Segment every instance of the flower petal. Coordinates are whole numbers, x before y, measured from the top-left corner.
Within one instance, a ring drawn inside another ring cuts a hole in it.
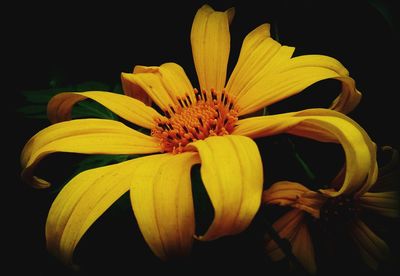
[[[389,249],[386,243],[375,234],[369,228],[365,223],[360,220],[355,220],[351,225],[351,229],[350,233],[354,240],[360,251],[361,256],[364,260],[366,264],[375,270],[378,268],[380,262],[381,262],[388,258],[389,254]]]
[[[304,212],[298,209],[294,209],[285,214],[274,223],[273,227],[282,239],[288,239],[292,246],[292,253],[310,274],[315,274],[316,270],[316,267],[314,250],[309,232],[304,220]],[[276,243],[276,242],[266,235],[265,242],[266,253],[270,256],[273,261],[279,261],[285,257],[284,253]]]
[[[166,63],[162,64],[159,68],[161,78],[163,83],[171,97],[175,100],[178,97],[185,99],[188,95],[194,103],[195,99],[195,95],[193,92],[193,87],[184,70],[182,67],[175,63],[169,62],[171,63]],[[177,101],[176,104],[180,104]]]
[[[133,74],[122,73],[122,78],[126,86],[130,83],[130,87],[135,89],[140,92],[139,88],[144,90],[155,102],[159,106],[164,110],[169,110],[171,105],[179,105],[177,98],[186,98],[188,95],[192,101],[195,101],[195,97],[192,86],[187,76],[182,67],[175,63],[165,63],[159,67],[153,66],[149,67],[141,66],[136,66]]]
[[[133,87],[138,87],[144,90],[157,105],[164,111],[169,110],[171,105],[174,105],[174,100],[173,100],[164,86],[161,79],[159,75],[159,67],[154,66],[148,67],[141,66],[139,72],[141,73],[122,73],[121,77],[127,85],[127,83],[131,83]]]
[[[251,113],[296,94],[302,91],[309,86],[319,81],[329,79],[336,79],[342,82],[342,90],[340,95],[335,99],[330,108],[345,113],[349,112],[357,106],[361,98],[361,94],[355,88],[355,83],[352,78],[338,74],[337,72],[327,68],[321,67],[311,67],[305,67],[297,68],[282,72],[277,72],[260,80],[251,87],[246,94],[242,94],[238,97],[239,115],[243,115]]]
[[[131,198],[133,210],[144,238],[154,253],[159,257],[163,259],[185,255],[189,253],[192,245],[194,232],[195,232],[194,211],[191,186],[190,170],[193,165],[200,162],[198,154],[194,152],[188,152],[175,155],[169,154],[170,158],[147,164],[141,167],[138,171],[133,180],[131,188]]]
[[[261,160],[257,146],[254,141],[246,137],[240,136],[226,135],[228,136],[213,136],[206,139],[197,141],[189,144],[189,149],[192,147],[196,148],[199,153],[201,160],[201,173],[202,179],[214,209],[214,219],[211,225],[205,234],[198,238],[202,240],[211,240],[226,235],[232,235],[241,232],[249,225],[258,209],[260,204],[262,191],[263,177],[263,172]]]
[[[273,184],[270,188],[263,192],[262,202],[266,204],[276,204],[282,206],[290,206],[304,211],[312,215],[313,217],[318,218],[320,217],[320,210],[326,200],[326,197],[316,192],[310,190],[304,186],[298,183],[287,181],[281,181]]]
[[[120,197],[127,192],[135,179],[136,175],[141,173],[141,169],[146,166],[171,158],[165,155],[153,155],[127,161],[117,164],[98,168],[85,171],[76,176],[68,183],[64,187],[58,195],[52,205],[49,212],[46,225],[46,234],[47,246],[49,250],[67,264],[72,264],[73,252],[79,241],[92,224]]]
[[[91,154],[143,154],[159,152],[160,148],[159,141],[155,138],[143,134],[126,126],[119,122],[111,120],[95,119],[82,119],[58,123],[50,126],[39,132],[28,141],[23,150],[21,156],[21,162],[23,169],[22,176],[25,181],[29,182],[33,181],[33,185],[39,188],[49,186],[48,182],[37,178],[33,178],[33,170],[39,161],[49,154],[56,152],[65,152]]]
[[[220,93],[225,85],[230,46],[230,41],[229,24],[233,17],[234,13],[234,9],[230,9],[224,12],[220,12],[214,11],[209,5],[203,5],[198,11],[195,16],[191,31],[191,42],[194,61],[199,81],[200,88],[209,91],[213,88]]]
[[[282,62],[287,62],[290,58],[294,50],[294,48],[284,46],[281,50],[281,45],[270,37],[270,24],[263,24],[248,34],[243,42],[238,61],[230,77],[226,87],[227,91],[232,95],[238,97],[243,94],[246,94],[251,87],[273,70],[276,69],[278,64]],[[238,104],[240,105],[240,100]]]
[[[345,151],[346,159],[346,175],[343,184],[337,192],[322,190],[320,191],[335,197],[343,193],[349,194],[357,191],[372,183],[376,177],[376,161],[374,157],[374,145],[361,127],[349,118],[339,112],[323,109],[311,109],[303,111],[271,116],[254,117],[237,121],[238,126],[234,129],[233,134],[244,135],[253,138],[268,136],[284,133],[310,138],[318,141],[340,143]]]
[[[281,181],[275,183],[269,188],[263,192],[262,198],[262,202],[268,204],[274,204],[282,206],[292,205],[300,196],[306,192],[311,191],[301,184],[287,181]]]
[[[332,110],[322,109],[310,109],[301,111],[301,115],[316,115],[331,116],[335,116],[347,121],[357,128],[359,132],[363,135],[364,141],[368,147],[370,158],[371,165],[368,174],[368,176],[364,182],[360,184],[359,189],[354,196],[358,197],[371,189],[372,186],[376,183],[378,176],[378,171],[379,171],[377,162],[376,157],[377,152],[376,145],[371,139],[366,131],[356,122],[347,116],[341,113]],[[344,180],[345,174],[342,178],[337,176],[335,180],[342,179],[342,182],[335,187],[341,187]],[[345,166],[339,174],[343,173],[344,175],[346,172]],[[330,190],[326,190],[326,194],[330,194]]]
[[[147,106],[151,106],[152,102],[152,100],[145,90],[141,87],[135,83],[129,81],[123,77],[123,74],[121,74],[121,82],[124,93],[124,94],[128,96],[136,99],[142,102]],[[135,66],[133,72],[133,74],[140,73],[142,72],[142,66]]]
[[[288,64],[280,70],[281,72],[288,71],[301,68],[324,68],[333,71],[339,75],[333,79],[341,81],[342,85],[342,89],[340,94],[332,103],[330,109],[338,111],[346,114],[353,110],[359,103],[361,99],[361,94],[355,87],[355,83],[353,79],[349,77],[349,73],[347,69],[337,60],[331,57],[322,55],[304,55],[302,56],[296,57],[290,60]]]
[[[396,218],[400,216],[400,200],[399,202],[400,197],[399,192],[392,191],[390,192],[385,192],[365,193],[358,199],[362,207],[371,211],[379,214],[384,216]]]
[[[89,92],[78,92],[62,93],[58,94],[51,99],[48,104],[47,109],[48,116],[51,122],[54,123],[71,119],[71,114],[73,106],[78,102],[89,98],[103,105],[119,116],[137,125],[150,129],[154,127],[155,123],[155,118],[162,116],[151,107],[145,105],[140,101],[127,96],[121,95],[115,93],[105,92],[91,91]]]
[[[311,274],[316,274],[316,266],[314,249],[310,235],[307,227],[304,223],[300,225],[298,230],[295,236],[291,239],[292,249],[293,253],[306,270]]]

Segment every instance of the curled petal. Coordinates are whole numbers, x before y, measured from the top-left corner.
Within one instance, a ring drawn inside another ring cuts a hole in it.
[[[160,152],[160,147],[159,142],[156,138],[148,136],[130,128],[119,122],[111,120],[95,119],[82,119],[58,123],[50,126],[39,132],[28,141],[21,154],[21,162],[23,169],[22,176],[24,180],[38,188],[48,187],[50,184],[46,181],[33,176],[34,169],[40,160],[51,153],[60,152],[64,152],[90,154],[142,154]]]
[[[303,111],[277,115],[256,117],[239,120],[233,134],[244,135],[253,138],[275,135],[282,133],[287,133],[312,139],[323,142],[340,143],[344,150],[346,157],[346,174],[343,183],[337,191],[320,190],[331,196],[337,196],[343,193],[348,194],[364,190],[366,186],[369,187],[376,181],[377,171],[375,145],[361,127],[349,118],[339,112],[323,109],[312,109]]]
[[[115,93],[94,91],[88,92],[67,92],[58,94],[49,101],[47,108],[48,119],[53,123],[55,123],[71,119],[71,114],[73,106],[80,101],[87,99],[91,99],[103,105],[119,116],[137,125],[150,129],[154,127],[156,118],[161,117],[161,115],[151,107],[145,105],[140,101],[127,96],[121,95]]]
[[[226,136],[212,136],[204,140],[200,140],[189,144],[188,149],[196,149],[199,153],[201,160],[201,175],[203,182],[214,208],[214,218],[212,224],[204,235],[198,238],[202,240],[211,240],[226,235],[232,235],[240,232],[247,228],[257,211],[260,205],[262,193],[263,173],[261,158],[256,145],[251,139],[241,136],[228,135]]]
[[[341,81],[342,85],[342,89],[340,95],[335,99],[330,108],[343,113],[348,113],[357,106],[361,98],[361,93],[356,90],[354,80],[347,76],[342,76],[335,71],[324,67],[301,67],[273,74],[262,79],[253,85],[246,94],[241,94],[238,98],[238,104],[240,108],[239,114],[243,115],[251,113],[296,94],[302,91],[309,86],[319,81],[330,79],[335,79]]]

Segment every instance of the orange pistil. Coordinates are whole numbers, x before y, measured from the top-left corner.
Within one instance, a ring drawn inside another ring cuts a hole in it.
[[[202,140],[210,136],[222,136],[232,133],[238,116],[238,111],[234,101],[223,89],[221,93],[217,93],[213,88],[209,92],[204,90],[200,93],[197,89],[193,89],[196,97],[194,101],[188,96],[176,99],[177,104],[174,106],[170,106],[169,110],[164,112],[166,116],[161,119],[156,119],[156,127],[151,130],[151,135],[160,139],[163,152],[179,153],[183,152],[186,145],[197,140]]]

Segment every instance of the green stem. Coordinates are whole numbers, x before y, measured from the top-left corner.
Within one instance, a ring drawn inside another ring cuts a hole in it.
[[[294,155],[296,159],[300,164],[304,170],[310,180],[315,180],[316,176],[315,175],[307,164],[301,157],[296,150],[295,145],[291,139],[289,138],[288,137],[288,141],[292,148]]]

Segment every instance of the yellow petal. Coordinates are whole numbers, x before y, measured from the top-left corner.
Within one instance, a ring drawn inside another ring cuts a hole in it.
[[[39,132],[28,141],[23,150],[21,156],[21,162],[23,169],[22,176],[25,181],[29,182],[33,181],[33,185],[38,187],[48,186],[49,183],[37,178],[33,178],[33,171],[38,162],[46,156],[55,152],[65,152],[91,154],[142,154],[160,152],[160,146],[157,139],[143,134],[126,126],[119,122],[111,120],[95,119],[81,119],[58,123],[48,127]]]
[[[71,114],[73,106],[78,102],[89,98],[103,105],[119,116],[137,125],[150,129],[154,127],[155,123],[154,119],[161,116],[159,113],[152,108],[145,105],[140,101],[127,96],[121,95],[115,93],[91,91],[89,92],[79,92],[61,93],[56,95],[49,101],[47,109],[48,116],[51,122],[54,123],[71,119]]]
[[[282,68],[281,71],[292,70],[296,68],[313,67],[325,68],[336,72],[339,76],[334,78],[342,82],[342,89],[340,94],[332,103],[330,109],[338,111],[346,114],[353,110],[359,103],[361,99],[361,94],[355,87],[355,83],[353,79],[349,77],[349,73],[347,69],[337,60],[333,58],[327,56],[321,55],[306,55],[293,58],[290,63],[287,64],[287,67]]]
[[[56,255],[64,262],[68,264],[72,264],[73,253],[79,241],[92,224],[120,197],[127,192],[135,179],[135,175],[140,174],[140,169],[151,164],[166,160],[171,157],[164,155],[154,155],[135,159],[121,163],[89,170],[83,172],[76,176],[68,183],[64,187],[58,195],[52,205],[49,212],[46,225],[46,240],[49,251]]]
[[[351,225],[351,229],[350,233],[359,249],[362,257],[368,266],[376,270],[381,262],[387,259],[389,255],[389,249],[386,243],[374,233],[370,230],[368,226],[360,220],[355,220]]]
[[[199,9],[195,16],[191,31],[191,42],[192,50],[195,66],[199,80],[200,88],[209,91],[213,88],[220,92],[224,88],[225,84],[230,47],[230,41],[229,24],[232,19],[234,14],[234,10],[230,9],[224,12],[220,12],[214,11],[209,5],[205,5]]]
[[[159,67],[140,67],[139,73],[132,73],[134,74],[126,73],[122,73],[121,76],[125,83],[132,83],[133,87],[137,86],[144,90],[157,105],[164,111],[169,110],[171,105],[174,106],[174,101],[169,94],[167,90],[163,84],[159,74]]]
[[[273,228],[282,239],[286,239],[290,240],[295,234],[300,224],[304,223],[303,219],[304,215],[302,211],[297,209],[293,209],[288,212],[282,216],[273,224]],[[267,255],[274,261],[279,261],[285,257],[284,253],[275,241],[271,239],[270,235],[265,235],[265,247]]]
[[[159,67],[160,76],[165,87],[170,95],[175,101],[177,97],[186,98],[188,95],[194,103],[195,99],[195,96],[193,92],[193,87],[185,72],[182,67],[175,63],[170,62],[163,64]],[[176,104],[180,104],[177,101]]]
[[[226,235],[232,235],[241,232],[249,225],[258,209],[261,201],[263,178],[263,172],[261,160],[256,143],[247,137],[229,135],[227,136],[213,136],[204,140],[200,140],[190,144],[188,148],[192,147],[196,148],[199,153],[201,160],[201,176],[206,189],[214,209],[214,218],[212,224],[204,235],[198,238],[202,240],[211,240]]]
[[[304,110],[297,114],[301,116],[312,115],[335,116],[347,121],[357,128],[359,132],[363,135],[364,141],[368,147],[369,152],[370,156],[370,161],[371,165],[368,173],[368,177],[359,185],[359,189],[355,194],[356,197],[358,197],[371,189],[372,186],[376,183],[378,176],[378,171],[379,171],[377,162],[376,157],[377,150],[376,145],[371,139],[365,130],[356,122],[347,116],[341,113],[332,110],[322,109],[311,109],[307,110]],[[342,184],[346,173],[346,169],[345,168],[340,171],[338,175],[334,181],[342,179],[342,183],[339,183],[339,188]],[[341,173],[344,173],[343,177],[339,177]],[[322,136],[324,135],[322,132]]]
[[[281,181],[275,183],[269,188],[263,192],[262,202],[266,204],[276,204],[282,206],[290,206],[307,212],[316,218],[320,218],[320,210],[327,198],[316,192],[310,190],[302,185],[298,183],[287,181]]]
[[[340,69],[336,71],[322,65],[320,65],[316,62],[314,66],[294,67],[280,72],[279,70],[266,75],[248,88],[246,93],[241,93],[237,100],[238,106],[240,107],[239,114],[243,115],[251,113],[296,94],[302,91],[309,86],[319,81],[329,79],[336,79],[342,82],[342,90],[339,96],[334,101],[331,108],[341,112],[347,113],[357,106],[361,98],[361,94],[356,90],[354,80],[347,76],[340,75]]]
[[[262,202],[266,204],[276,204],[281,206],[285,206],[293,204],[300,196],[306,192],[311,191],[301,184],[287,181],[281,181],[275,183],[269,188],[263,192]]]
[[[191,186],[190,171],[192,166],[200,161],[197,153],[193,152],[187,152],[175,155],[168,154],[170,158],[148,163],[140,168],[132,180],[131,193],[132,206],[141,231],[146,241],[154,253],[159,257],[163,259],[177,257],[188,254],[191,248],[195,229],[194,218],[194,211]]]
[[[153,66],[149,67],[141,66],[136,66],[133,74],[129,74],[123,73],[122,75],[125,85],[129,85],[140,92],[139,88],[145,91],[155,102],[159,106],[164,110],[169,110],[169,105],[179,105],[178,98],[186,98],[188,95],[194,103],[195,99],[195,96],[193,92],[193,88],[187,76],[182,67],[175,63],[165,63],[159,67]]]
[[[245,94],[251,86],[265,76],[265,71],[274,68],[268,65],[272,62],[276,67],[276,61],[284,58],[289,59],[291,56],[283,55],[284,51],[280,51],[281,45],[270,37],[270,24],[263,24],[248,34],[243,42],[238,61],[228,81],[226,88],[229,93],[237,97],[241,94]]]
[[[127,80],[123,77],[123,74],[121,74],[121,82],[124,93],[124,94],[128,96],[136,99],[142,102],[146,105],[151,107],[152,101],[150,97],[144,89],[135,83],[131,82]],[[140,73],[142,68],[141,67],[143,66],[135,66],[133,71],[134,75],[136,73]]]
[[[295,209],[288,212],[278,219],[273,225],[273,227],[281,238],[286,239],[292,244],[292,253],[310,274],[315,274],[316,270],[315,256],[312,241],[307,227],[304,221],[304,214],[301,210]],[[270,236],[265,236],[265,245],[266,253],[270,256],[273,261],[278,261],[284,258],[285,254]]]
[[[254,117],[237,121],[238,125],[232,134],[243,135],[253,138],[275,135],[282,133],[287,133],[312,139],[323,142],[329,142],[340,143],[344,150],[346,158],[346,175],[343,184],[337,192],[324,191],[332,196],[336,196],[343,193],[350,194],[364,188],[365,185],[369,184],[376,178],[375,169],[374,170],[376,161],[373,157],[374,151],[370,152],[375,146],[362,129],[350,119],[341,113],[330,110],[320,109],[313,109],[303,111],[271,116]]]
[[[379,214],[384,216],[396,218],[400,216],[400,200],[399,202],[400,197],[398,192],[393,191],[389,192],[364,193],[359,199],[359,201],[362,207],[371,211]]]
[[[294,255],[307,271],[311,274],[316,274],[316,266],[314,249],[310,235],[307,227],[304,223],[300,225],[298,230],[295,236],[291,240],[292,247],[292,251]]]

